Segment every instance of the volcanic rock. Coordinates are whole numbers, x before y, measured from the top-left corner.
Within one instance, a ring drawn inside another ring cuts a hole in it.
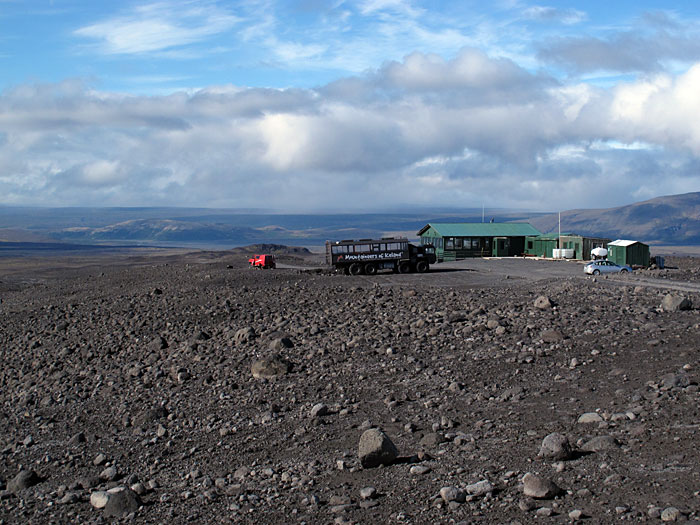
[[[598,436],[591,439],[585,443],[581,446],[581,450],[589,452],[598,452],[614,450],[620,448],[619,442],[612,436]]]
[[[539,476],[530,473],[526,473],[523,478],[523,491],[524,495],[530,497],[538,499],[550,499],[561,493],[561,488],[556,485],[552,480]]]
[[[567,437],[559,433],[551,433],[544,438],[539,451],[538,456],[549,460],[566,460],[571,458],[572,454],[571,446]]]
[[[16,476],[7,482],[7,490],[11,492],[16,493],[35,485],[41,481],[41,478],[32,470],[21,470]]]
[[[664,311],[671,312],[681,311],[688,310],[692,309],[692,301],[687,297],[672,294],[668,294],[664,296],[662,301],[661,306]]]
[[[124,487],[120,490],[116,490],[108,493],[110,494],[104,507],[104,513],[105,517],[115,517],[120,518],[137,511],[142,503],[140,497],[133,491],[130,488]]]
[[[534,306],[539,309],[545,310],[550,309],[552,308],[553,304],[550,298],[546,296],[542,295],[539,295],[534,302]]]
[[[395,445],[390,439],[382,430],[376,428],[372,428],[365,431],[361,436],[358,446],[358,456],[363,467],[368,468],[376,467],[380,465],[390,465],[395,461],[398,455],[398,451]]]
[[[273,356],[254,361],[251,367],[251,371],[254,378],[258,379],[263,378],[274,378],[288,373],[290,368],[289,363],[277,356]]]

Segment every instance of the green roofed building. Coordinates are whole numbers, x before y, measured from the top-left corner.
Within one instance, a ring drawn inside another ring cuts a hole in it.
[[[525,253],[525,238],[529,236],[537,236],[542,234],[528,223],[429,223],[416,234],[420,237],[421,244],[431,244],[435,246],[438,262],[462,259],[470,257],[509,256],[518,256]]]

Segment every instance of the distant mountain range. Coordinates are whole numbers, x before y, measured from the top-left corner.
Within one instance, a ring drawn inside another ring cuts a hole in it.
[[[0,207],[0,241],[29,242],[39,243],[54,242],[80,244],[138,244],[224,248],[260,243],[283,244],[294,246],[319,246],[330,240],[404,236],[416,239],[416,232],[429,222],[477,222],[482,220],[482,210],[461,210],[461,213],[446,211],[429,212],[334,214],[283,214],[243,212],[236,210],[175,208],[6,208]],[[529,214],[489,210],[489,216],[500,222],[526,219]]]
[[[261,243],[281,244],[293,246],[320,246],[327,240],[370,238],[393,236],[416,238],[416,232],[429,222],[478,222],[493,219],[497,222],[527,221],[544,233],[558,231],[558,214],[535,214],[521,211],[487,210],[485,217],[481,209],[422,211],[408,211],[404,213],[312,214],[280,214],[239,210],[180,208],[23,208],[0,207],[0,250],[11,242],[38,243],[84,244],[189,246],[225,248]],[[651,244],[700,245],[700,192],[656,198],[635,204],[608,209],[565,211],[561,213],[561,231],[600,237],[635,239]]]
[[[629,205],[607,209],[590,209],[565,211],[561,213],[561,231],[608,238],[637,240],[650,244],[700,245],[700,192],[660,197]],[[530,218],[529,222],[540,231],[546,233],[558,231],[558,214],[547,214]]]

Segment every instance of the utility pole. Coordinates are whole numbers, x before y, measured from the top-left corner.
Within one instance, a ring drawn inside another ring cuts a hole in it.
[[[561,211],[559,211],[558,216],[558,248],[561,249]]]

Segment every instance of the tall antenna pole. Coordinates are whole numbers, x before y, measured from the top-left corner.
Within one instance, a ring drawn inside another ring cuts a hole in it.
[[[561,248],[561,211],[559,211],[558,218],[558,238],[559,236],[558,242],[558,246],[560,250]]]

